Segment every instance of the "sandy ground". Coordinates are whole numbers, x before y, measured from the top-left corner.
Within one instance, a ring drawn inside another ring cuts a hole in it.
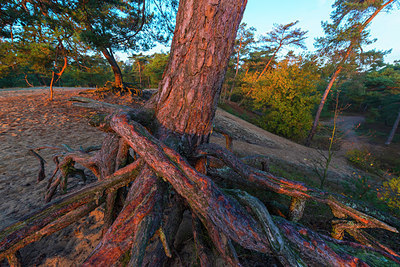
[[[0,203],[0,229],[19,220],[20,218],[44,205],[43,197],[47,180],[37,183],[36,179],[39,167],[38,160],[28,153],[29,149],[44,146],[58,146],[65,144],[73,148],[100,144],[103,138],[103,133],[88,125],[87,118],[91,111],[73,106],[67,99],[84,89],[72,88],[56,88],[54,102],[47,101],[48,95],[48,89],[44,88],[36,89],[0,90],[0,195],[2,199]],[[102,208],[99,208],[78,223],[21,250],[24,266],[73,266],[83,261],[93,249],[99,241],[102,218]],[[315,149],[310,149],[265,131],[226,112],[218,109],[216,121],[230,130],[236,139],[234,143],[234,151],[240,155],[259,154],[283,159],[294,164],[302,166],[310,166],[312,158],[320,157]],[[351,174],[352,168],[347,165],[343,157],[335,158],[331,166],[334,171],[345,174]],[[52,161],[52,157],[56,151],[50,149],[40,151],[46,162],[46,175],[50,176],[55,166]],[[83,185],[82,180],[71,180],[70,189],[74,189]],[[217,136],[212,138],[212,141],[224,145],[224,139]],[[0,266],[8,266],[5,262]]]
[[[55,98],[54,102],[48,102],[48,89],[6,91],[0,90],[0,195],[2,199],[0,203],[0,229],[15,222],[25,215],[44,205],[43,197],[45,192],[46,180],[36,183],[39,165],[37,159],[27,153],[29,149],[44,146],[58,146],[65,144],[73,148],[79,145],[86,146],[98,144],[102,141],[102,132],[88,125],[86,116],[89,112],[82,108],[73,107],[67,100],[70,96],[77,94],[81,89],[73,88],[57,88],[55,92]],[[96,210],[87,218],[81,220],[77,226],[67,228],[53,236],[44,239],[21,250],[24,266],[69,266],[73,263],[82,261],[94,247],[100,235],[101,220],[94,220],[103,216],[101,210]],[[56,150],[41,150],[41,154],[47,162],[46,167],[46,175],[50,176],[55,166],[51,159]],[[82,187],[82,182],[78,180],[71,180],[70,188]],[[97,221],[97,224],[89,224]]]
[[[316,161],[321,160],[322,157],[320,153],[327,153],[298,144],[289,140],[266,131],[231,114],[220,109],[218,109],[216,117],[216,122],[233,135],[235,139],[233,143],[234,152],[243,156],[254,154],[262,155],[286,161],[295,166],[312,168]],[[336,155],[333,158],[329,170],[333,173],[332,178],[343,175],[345,176],[350,175],[354,172],[354,168],[350,166],[344,156],[345,152],[354,147],[347,145],[341,147],[341,151],[335,152]],[[354,132],[354,127],[356,124],[351,121],[347,122],[347,117],[343,117],[339,120],[345,122],[347,134],[343,136],[343,141],[347,142],[351,144],[358,141]],[[225,142],[223,138],[217,138],[213,137],[211,141],[223,145]],[[365,145],[358,142],[359,146]],[[353,138],[348,140],[348,137]]]

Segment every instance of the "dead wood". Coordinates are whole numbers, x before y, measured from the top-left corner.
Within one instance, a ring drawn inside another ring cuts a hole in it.
[[[36,152],[32,149],[30,149],[29,152],[31,154],[37,158],[39,160],[40,164],[40,168],[38,173],[37,182],[38,182],[42,181],[45,177],[45,165],[46,161]]]
[[[109,112],[113,112],[117,110],[129,111],[133,110],[132,108],[127,106],[108,103],[88,98],[82,97],[72,97],[68,100],[74,102],[73,104],[76,106],[94,109]]]
[[[244,164],[235,156],[229,151],[215,144],[205,144],[198,148],[197,153],[202,156],[207,155],[211,155],[218,158],[239,174],[241,176],[227,176],[228,179],[235,179],[234,182],[244,185],[262,188],[281,194],[287,195],[294,198],[312,200],[329,205],[334,215],[339,218],[343,218],[350,217],[356,221],[363,224],[367,228],[380,228],[397,233],[399,233],[397,229],[371,216],[356,210],[348,206],[337,199],[331,194],[314,188],[308,187],[302,183],[292,181],[282,178],[273,176],[273,175],[248,166]],[[351,204],[357,206],[356,202]]]
[[[47,232],[41,233],[41,229],[47,227],[57,220],[61,225],[64,221],[59,219],[63,216],[88,203],[94,202],[98,206],[101,202],[105,192],[111,192],[132,182],[136,177],[143,162],[139,160],[117,171],[107,179],[90,184],[75,192],[66,195],[48,204],[38,211],[25,217],[18,222],[4,229],[0,233],[0,260],[4,259],[8,255],[9,255],[30,243],[39,239]],[[57,223],[55,225],[50,227],[57,227]]]

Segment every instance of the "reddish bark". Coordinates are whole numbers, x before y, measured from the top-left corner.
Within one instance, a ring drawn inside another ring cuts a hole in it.
[[[110,48],[109,50],[105,48],[101,51],[101,52],[109,63],[111,67],[114,74],[114,78],[115,80],[114,82],[116,87],[122,88],[123,86],[123,79],[121,70]]]
[[[250,184],[301,199],[312,199],[330,205],[335,215],[339,217],[349,216],[369,227],[375,226],[394,231],[391,227],[369,216],[349,208],[320,191],[314,190],[302,184],[275,177],[245,166],[228,151],[216,152],[207,146],[194,168],[186,159],[196,163],[196,155],[191,153],[201,144],[208,142],[222,81],[238,27],[246,4],[246,0],[228,0],[224,1],[206,0],[180,0],[176,31],[172,45],[171,58],[160,86],[160,93],[150,102],[156,107],[155,114],[159,128],[155,132],[146,110],[134,110],[128,115],[121,113],[101,119],[97,124],[102,130],[109,133],[101,150],[93,156],[83,152],[74,152],[64,158],[74,163],[78,162],[94,171],[100,180],[76,194],[63,199],[56,208],[50,207],[35,216],[33,224],[27,226],[15,225],[0,233],[0,256],[15,254],[9,247],[33,234],[36,230],[51,224],[53,219],[58,219],[54,226],[62,225],[59,218],[74,209],[103,199],[105,195],[112,196],[116,190],[132,182],[125,206],[104,236],[101,242],[84,264],[88,266],[101,265],[117,265],[121,259],[130,254],[129,266],[160,266],[171,253],[170,248],[182,217],[184,201],[170,202],[174,206],[163,208],[167,193],[159,176],[173,186],[175,199],[181,196],[205,226],[218,250],[230,264],[240,265],[230,240],[246,248],[264,253],[272,253],[285,265],[297,266],[302,264],[302,255],[292,252],[278,227],[291,239],[291,244],[304,255],[321,265],[333,265],[362,263],[358,258],[345,253],[339,255],[328,246],[325,238],[312,232],[306,234],[293,223],[272,218],[263,204],[255,198],[239,190],[229,193],[220,189],[206,174],[206,156],[213,153],[245,177],[237,180],[244,184]],[[123,164],[127,150],[127,143],[139,157],[135,162],[115,172],[110,178],[106,174],[114,171]],[[150,134],[141,123],[153,131],[156,137]],[[207,265],[207,259],[203,257],[203,265]],[[98,102],[92,101],[93,106],[99,106]],[[139,177],[135,178],[143,163]],[[107,105],[113,109],[121,106]],[[171,148],[179,150],[186,158]],[[115,206],[111,198],[109,206]],[[132,121],[131,116],[139,121]],[[195,227],[200,225],[195,221]]]
[[[304,200],[312,200],[329,205],[334,215],[339,218],[351,217],[356,221],[363,224],[367,228],[379,228],[398,233],[397,229],[388,225],[385,223],[345,205],[330,194],[313,188],[308,187],[302,183],[288,180],[280,178],[243,164],[240,160],[229,151],[215,144],[209,144],[200,146],[197,151],[201,156],[210,155],[217,157],[223,161],[234,170],[241,175],[240,177],[234,176],[228,176],[229,179],[234,179],[235,182],[242,185],[251,185],[260,188],[264,188],[275,192]]]
[[[186,142],[189,150],[196,145],[207,142],[212,128],[212,120],[214,116],[222,84],[235,39],[237,30],[243,15],[247,0],[234,0],[224,1],[206,0],[200,1],[184,0],[179,3],[176,26],[171,48],[171,57],[164,73],[164,77],[159,87],[159,92],[156,99],[156,117],[166,134],[180,135],[179,139]]]
[[[138,253],[143,254],[148,240],[152,235],[146,236],[144,241],[138,236],[140,227],[153,227],[153,236],[157,228],[154,229],[154,223],[157,227],[159,223],[153,221],[161,220],[155,209],[156,203],[161,200],[161,190],[159,190],[159,179],[153,174],[151,170],[145,167],[141,173],[131,186],[127,202],[123,209],[116,220],[105,235],[90,257],[86,260],[82,266],[109,266],[117,262],[126,252],[130,250],[133,244],[137,241],[137,245],[142,247]],[[139,259],[136,266],[142,265]]]
[[[0,233],[0,261],[8,255],[13,253],[30,243],[33,242],[50,233],[45,231],[40,231],[52,224],[56,227],[59,227],[53,223],[57,220],[63,225],[62,217],[86,204],[94,201],[99,206],[103,193],[115,190],[128,184],[135,179],[138,171],[142,164],[141,159],[131,164],[116,172],[107,179],[93,183],[73,193],[65,195],[59,199],[47,205],[37,212],[28,216],[20,222],[3,229]]]

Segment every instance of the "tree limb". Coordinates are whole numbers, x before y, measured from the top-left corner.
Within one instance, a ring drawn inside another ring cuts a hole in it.
[[[281,194],[287,195],[295,198],[312,200],[329,205],[336,217],[343,218],[348,216],[361,223],[367,228],[380,228],[397,233],[399,233],[397,229],[381,221],[376,219],[371,216],[358,211],[348,206],[337,199],[331,194],[320,190],[308,187],[302,183],[288,180],[276,177],[271,174],[267,173],[243,164],[240,160],[229,151],[215,144],[205,144],[198,148],[197,153],[202,156],[207,155],[211,155],[220,159],[231,168],[241,175],[239,176],[226,177],[229,178],[235,179],[235,182],[246,185],[251,185],[269,190]]]
[[[115,190],[128,184],[135,179],[142,165],[142,161],[139,160],[117,171],[107,179],[90,184],[75,192],[68,194],[53,202],[45,206],[38,211],[25,217],[20,221],[0,231],[0,260],[4,259],[7,255],[12,254],[12,251],[17,250],[28,244],[25,240],[30,240],[29,238],[36,235],[38,230],[46,227],[63,216],[76,209],[84,205],[93,201],[97,203],[102,199],[104,192],[109,192]]]

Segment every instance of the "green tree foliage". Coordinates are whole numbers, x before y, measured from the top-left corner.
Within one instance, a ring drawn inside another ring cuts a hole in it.
[[[148,78],[149,82],[149,88],[157,88],[159,83],[162,79],[163,74],[169,58],[169,54],[165,53],[156,53],[148,57],[148,62],[146,65],[146,67],[143,72],[146,77]]]
[[[240,67],[244,64],[244,59],[249,58],[249,54],[254,48],[257,42],[256,41],[254,35],[257,30],[253,27],[248,27],[246,23],[242,23],[239,27],[234,46],[232,55],[228,64],[228,70],[226,76],[226,81],[223,87],[222,98],[223,102],[227,99],[230,101],[235,88],[236,83],[238,74],[241,69]],[[230,89],[227,89],[229,85]]]
[[[111,66],[115,77],[115,82],[118,87],[122,87],[122,73],[114,56],[114,52],[120,50],[145,50],[155,45],[155,41],[162,42],[167,42],[171,35],[178,1],[149,0],[129,1],[118,0],[96,1],[81,1],[77,0],[59,1],[54,0],[50,1],[32,0],[21,1],[11,0],[6,0],[0,7],[5,15],[0,22],[2,27],[1,35],[12,40],[12,28],[24,29],[28,33],[26,26],[31,25],[37,32],[43,29],[52,32],[52,38],[56,38],[58,42],[54,47],[67,47],[64,40],[68,40],[78,46],[82,44],[89,45],[91,49],[102,53]],[[19,16],[13,16],[16,12]]]
[[[369,39],[369,33],[366,29],[374,18],[385,8],[390,8],[397,1],[393,0],[378,0],[380,1],[370,0],[363,1],[355,0],[336,0],[333,6],[334,10],[331,14],[332,23],[325,22],[321,23],[326,35],[322,38],[317,39],[316,46],[318,48],[320,55],[324,56],[329,60],[336,63],[335,70],[330,79],[323,94],[315,117],[314,122],[306,141],[306,145],[309,146],[313,137],[316,132],[320,116],[329,93],[336,80],[341,73],[345,64],[349,59],[356,58],[357,53],[362,51],[362,46],[374,42]]]
[[[267,70],[271,67],[271,63],[276,59],[278,54],[283,48],[288,47],[294,47],[305,48],[304,42],[307,31],[303,31],[299,28],[292,28],[299,22],[297,21],[284,25],[275,25],[273,30],[265,35],[266,36],[261,36],[260,44],[264,44],[256,50],[263,51],[265,52],[261,54],[266,55],[267,61],[260,71],[258,75],[254,77],[254,83],[257,83],[262,77]],[[247,98],[251,96],[255,88],[251,88],[246,94],[240,104]],[[259,52],[257,56],[261,55],[260,54]]]
[[[252,95],[254,108],[263,112],[263,115],[261,124],[268,130],[283,136],[299,140],[303,138],[311,126],[312,118],[312,110],[318,100],[319,96],[316,91],[316,87],[319,77],[317,63],[312,59],[307,59],[300,57],[290,56],[276,64],[275,68],[268,71],[259,79],[257,83],[253,82],[259,74],[258,72],[249,73],[243,80],[248,84],[243,84],[242,89],[245,93],[254,88]]]

